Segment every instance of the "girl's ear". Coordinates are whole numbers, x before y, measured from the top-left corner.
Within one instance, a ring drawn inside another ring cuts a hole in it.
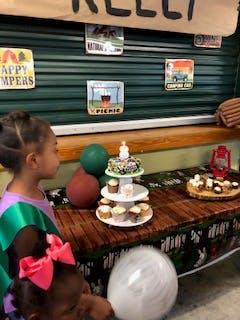
[[[37,157],[36,153],[32,152],[28,154],[27,153],[26,159],[26,163],[29,168],[34,169],[38,168],[38,164]]]
[[[27,319],[28,320],[40,320],[40,318],[38,314],[39,313],[34,313],[30,315]]]

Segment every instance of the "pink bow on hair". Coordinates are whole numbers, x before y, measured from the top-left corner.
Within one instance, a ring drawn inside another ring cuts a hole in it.
[[[29,280],[42,289],[47,290],[50,286],[52,281],[53,275],[53,270],[54,268],[52,260],[58,261],[67,264],[75,265],[75,259],[74,259],[70,245],[68,242],[63,244],[60,238],[53,234],[46,234],[46,240],[50,245],[50,247],[46,249],[46,255],[41,258],[35,258],[32,256],[25,257],[20,259],[19,263],[20,267],[19,276],[20,279],[27,277]]]

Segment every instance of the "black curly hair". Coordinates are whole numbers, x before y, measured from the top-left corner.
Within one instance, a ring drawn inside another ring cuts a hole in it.
[[[47,139],[49,135],[50,131],[50,126],[48,122],[44,120],[39,118],[31,117],[29,113],[24,111],[15,111],[10,113],[4,117],[0,119],[0,162],[2,166],[9,169],[15,173],[17,173],[20,171],[22,162],[26,154],[26,145],[34,144],[36,152],[41,153],[43,146]]]
[[[61,282],[65,281],[66,277],[76,274],[82,277],[75,265],[66,264],[61,262],[53,261],[54,267],[53,281],[49,289],[47,290],[42,289],[33,283],[27,278],[20,279],[17,277],[14,278],[13,285],[9,290],[13,297],[12,304],[16,308],[15,315],[20,318],[22,315],[26,320],[31,314],[41,312],[43,309],[46,314],[48,314],[48,310],[51,308],[51,299],[48,297],[51,295],[51,291],[54,284],[61,280]],[[46,240],[42,240],[35,246],[31,255],[36,258],[41,258],[46,254],[45,252],[49,245]]]

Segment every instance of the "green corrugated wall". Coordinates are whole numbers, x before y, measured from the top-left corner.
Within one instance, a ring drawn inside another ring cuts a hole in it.
[[[239,73],[237,76],[237,67],[239,63],[239,33],[223,39],[221,49],[204,49],[193,47],[193,35],[124,28],[124,54],[120,56],[108,56],[90,55],[85,53],[84,30],[85,24],[0,16],[0,47],[8,47],[27,48],[33,50],[36,80],[36,88],[29,90],[0,90],[0,116],[9,111],[19,109],[25,109],[38,116],[45,116],[54,125],[76,123],[110,122],[115,121],[201,115],[212,115],[221,102],[240,93]],[[91,116],[87,114],[86,80],[108,80],[125,81],[125,112],[119,115]],[[194,59],[195,65],[193,91],[164,91],[164,80],[165,58],[185,58]]]

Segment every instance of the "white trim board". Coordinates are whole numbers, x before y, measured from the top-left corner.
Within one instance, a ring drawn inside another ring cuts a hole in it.
[[[177,126],[184,125],[202,124],[215,122],[215,117],[212,115],[208,115],[202,116],[177,117],[158,119],[135,120],[125,121],[108,122],[94,123],[78,124],[64,125],[53,126],[51,127],[54,132],[57,136],[94,133],[107,132],[118,131],[140,129]]]

